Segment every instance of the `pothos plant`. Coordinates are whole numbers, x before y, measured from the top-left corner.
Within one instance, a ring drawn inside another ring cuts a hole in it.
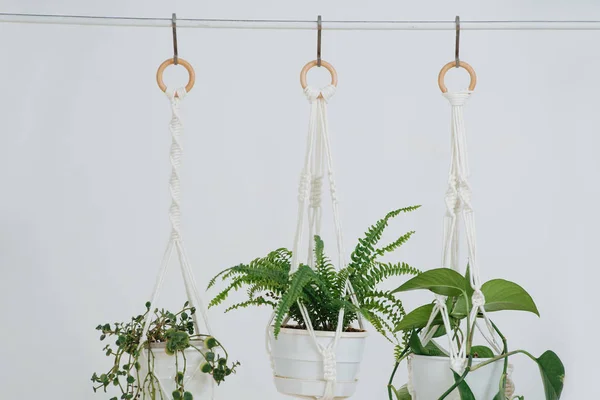
[[[186,359],[185,350],[192,349],[200,353],[205,361],[199,367],[202,373],[210,374],[218,385],[235,371],[240,362],[229,362],[228,353],[217,339],[209,335],[196,333],[193,319],[196,309],[186,302],[181,310],[175,313],[161,309],[151,310],[151,303],[146,302],[146,313],[131,318],[128,322],[121,322],[101,324],[95,328],[101,333],[100,338],[101,342],[111,338],[115,339],[114,344],[109,343],[102,349],[107,357],[111,357],[113,362],[111,368],[105,373],[94,373],[91,379],[94,384],[93,391],[103,390],[106,394],[111,386],[122,393],[120,397],[113,397],[109,400],[133,399],[167,400],[162,391],[157,377],[154,372],[155,351],[163,351],[172,356],[176,368],[175,383],[176,388],[169,399],[176,400],[193,400],[192,392],[186,391],[184,378],[188,369]],[[145,318],[152,312],[150,325],[147,335],[142,337]],[[164,343],[164,348],[153,349],[151,344]],[[182,364],[178,360],[178,354],[183,358]],[[144,362],[146,368],[141,368]],[[147,371],[145,375],[141,371]]]
[[[314,268],[302,263],[297,270],[290,275],[292,252],[284,248],[273,251],[264,257],[226,269],[214,277],[209,283],[209,289],[220,279],[227,282],[226,288],[216,295],[208,305],[214,307],[224,302],[232,291],[246,288],[248,299],[230,306],[224,312],[251,306],[268,306],[275,310],[274,333],[277,338],[287,316],[296,324],[292,327],[306,329],[298,303],[298,299],[305,305],[315,330],[335,331],[340,308],[345,308],[343,329],[349,331],[359,312],[381,333],[390,341],[400,346],[406,343],[407,337],[398,338],[394,334],[394,327],[400,323],[405,313],[402,302],[387,291],[378,289],[377,285],[391,277],[406,275],[415,275],[420,271],[403,262],[392,263],[380,261],[380,257],[399,248],[413,235],[414,231],[408,232],[385,246],[377,247],[382,235],[390,220],[401,214],[415,210],[420,206],[414,206],[394,210],[371,226],[357,244],[346,267],[337,270],[325,254],[323,240],[318,236],[314,236]],[[350,292],[343,296],[345,286],[347,281],[351,283],[358,307],[351,303]]]
[[[451,332],[446,332],[440,314],[433,321],[432,326],[439,326],[434,337],[450,335],[459,347],[466,340],[467,366],[460,375],[453,371],[455,382],[438,400],[446,399],[456,388],[462,400],[476,400],[465,379],[469,373],[485,367],[499,360],[503,360],[503,371],[494,400],[518,399],[523,400],[524,396],[513,396],[507,388],[507,373],[509,357],[519,354],[525,355],[536,363],[540,371],[546,400],[556,400],[560,399],[564,384],[565,368],[559,357],[549,349],[538,358],[524,350],[509,350],[507,340],[495,323],[490,321],[493,328],[502,341],[502,351],[497,355],[487,346],[473,346],[474,333],[470,319],[473,291],[470,283],[469,266],[464,277],[453,269],[441,268],[427,271],[413,278],[393,291],[397,293],[415,290],[427,290],[440,295],[447,296],[446,304],[450,319]],[[428,356],[447,356],[446,352],[433,339],[425,345],[419,340],[419,333],[428,323],[434,306],[433,302],[417,308],[404,317],[395,327],[396,332],[402,332],[410,337],[409,344],[396,359],[396,363],[390,379],[388,389],[389,399],[393,400],[393,394],[399,400],[411,400],[406,385],[396,390],[392,384],[394,376],[401,361],[412,354]],[[530,312],[539,316],[538,310],[531,296],[519,284],[501,279],[493,279],[483,284],[481,290],[485,298],[485,309],[487,313],[505,310],[516,310]],[[486,360],[474,365],[473,358],[485,358]],[[480,312],[476,318],[484,318]]]

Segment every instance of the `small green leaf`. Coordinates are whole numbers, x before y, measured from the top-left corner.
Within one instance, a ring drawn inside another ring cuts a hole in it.
[[[172,394],[174,400],[180,400],[182,398],[181,393],[177,390],[175,391],[173,391]]]
[[[127,378],[127,382],[130,383],[130,384],[135,382],[135,378],[133,376],[129,375]]]
[[[411,279],[391,292],[394,293],[414,290],[427,289],[437,294],[448,296],[459,296],[466,292],[468,283],[462,275],[452,269],[446,268],[439,268],[424,272]]]
[[[412,311],[403,318],[402,319],[399,324],[395,326],[395,331],[407,331],[424,328],[429,320],[431,316],[434,305],[432,304],[427,304],[416,309]],[[441,325],[443,322],[441,315],[438,313],[433,322],[433,325]]]
[[[215,353],[211,352],[207,352],[205,355],[205,359],[210,362],[210,361],[214,361],[215,357]]]
[[[409,345],[413,353],[417,355],[434,356],[447,356],[439,346],[431,339],[424,347],[421,341],[417,332],[414,330],[409,340]]]
[[[538,364],[542,378],[545,391],[545,396],[546,400],[559,400],[564,386],[565,370],[564,366],[559,357],[552,351],[549,350],[544,353],[536,360]]]
[[[412,400],[412,398],[408,390],[407,385],[404,385],[398,389],[395,389],[392,385],[393,392],[395,393],[396,399],[397,400]]]
[[[459,383],[458,388],[461,400],[476,400],[475,397],[470,388],[465,380],[463,380]],[[458,382],[461,378],[456,372],[452,371],[454,376],[455,382]]]
[[[515,283],[501,279],[494,279],[483,284],[481,289],[485,297],[485,310],[489,312],[505,310],[518,310],[531,312],[539,316],[539,312],[532,298],[522,287]]]
[[[472,346],[471,349],[471,355],[475,358],[493,358],[494,354],[492,350],[486,346],[476,345],[478,346]]]
[[[183,400],[193,400],[193,395],[189,392],[185,392],[183,398]]]

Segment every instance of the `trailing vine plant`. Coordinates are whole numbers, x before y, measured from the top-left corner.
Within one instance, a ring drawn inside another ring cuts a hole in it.
[[[413,235],[414,231],[407,232],[389,244],[377,247],[385,229],[391,220],[401,214],[416,210],[420,206],[412,206],[392,211],[372,225],[358,242],[346,267],[337,270],[325,253],[323,240],[318,236],[314,236],[314,268],[302,263],[297,270],[290,275],[292,252],[284,248],[274,250],[264,257],[226,269],[215,276],[209,283],[208,288],[212,288],[219,279],[227,283],[226,287],[213,298],[208,307],[214,307],[224,302],[230,294],[243,288],[247,291],[247,299],[229,306],[225,312],[252,306],[267,306],[275,309],[274,330],[275,338],[279,334],[287,315],[295,324],[287,327],[306,328],[297,302],[301,301],[306,307],[315,330],[335,331],[340,308],[345,307],[344,330],[349,330],[360,312],[368,321],[401,352],[407,342],[408,336],[396,337],[394,328],[401,322],[405,312],[402,302],[389,292],[376,287],[391,277],[418,274],[418,270],[404,262],[382,262],[379,257],[397,250]],[[347,280],[351,285],[354,291],[343,296]],[[351,294],[356,296],[358,308],[351,301]]]
[[[544,388],[545,400],[556,400],[560,399],[564,384],[565,368],[559,357],[550,349],[537,358],[525,350],[509,350],[506,338],[493,321],[489,321],[502,342],[502,350],[497,354],[486,346],[473,346],[474,330],[469,329],[473,325],[469,315],[472,307],[471,299],[474,292],[470,284],[469,267],[464,277],[452,269],[444,268],[429,270],[413,278],[394,290],[395,293],[417,290],[428,290],[436,294],[447,296],[446,306],[449,312],[451,332],[446,332],[441,315],[435,316],[432,326],[439,326],[434,337],[449,336],[459,345],[466,340],[467,365],[461,375],[453,371],[455,382],[438,400],[446,399],[453,391],[458,390],[461,400],[476,400],[465,379],[471,373],[498,361],[503,361],[503,369],[497,393],[492,400],[524,400],[524,396],[514,396],[512,383],[508,380],[508,358],[518,354],[525,355],[534,361],[539,368]],[[407,314],[395,327],[396,334],[401,332],[410,337],[409,344],[396,358],[396,362],[388,386],[389,400],[412,400],[406,384],[397,390],[393,385],[393,379],[400,363],[411,354],[427,356],[447,356],[445,350],[433,340],[426,344],[421,343],[419,334],[428,324],[434,305],[430,303],[419,307]],[[505,310],[527,311],[539,315],[538,309],[531,296],[519,284],[501,279],[493,279],[483,284],[481,290],[485,298],[485,309],[487,313]],[[486,360],[473,364],[474,358],[481,358]],[[476,318],[484,318],[481,312]]]
[[[176,367],[175,385],[176,389],[170,395],[172,400],[193,400],[192,392],[186,391],[184,378],[188,369],[185,352],[188,349],[192,349],[202,355],[205,361],[199,366],[202,373],[210,374],[216,383],[220,384],[228,376],[235,372],[239,362],[229,362],[228,353],[218,340],[211,336],[195,332],[195,324],[192,317],[197,310],[186,302],[181,310],[175,313],[162,309],[151,310],[151,304],[147,301],[145,313],[131,318],[128,322],[121,322],[101,324],[95,328],[101,333],[100,340],[105,341],[111,337],[115,339],[114,344],[109,343],[102,349],[106,356],[114,359],[111,368],[105,373],[93,373],[92,378],[94,392],[101,390],[106,394],[111,386],[121,392],[121,397],[111,397],[110,400],[133,399],[166,400],[154,371],[155,351],[163,351],[172,356]],[[152,320],[146,337],[142,337],[144,320],[152,312]],[[164,342],[164,349],[154,349],[149,345]],[[142,363],[146,363],[146,374],[142,375]],[[178,362],[180,355],[183,363]]]

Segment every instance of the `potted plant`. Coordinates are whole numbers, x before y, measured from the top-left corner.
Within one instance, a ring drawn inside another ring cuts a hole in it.
[[[292,252],[284,248],[276,250],[261,258],[226,269],[213,278],[207,287],[212,287],[219,278],[228,285],[210,301],[209,308],[224,302],[232,291],[246,289],[248,297],[244,301],[228,306],[226,312],[251,306],[268,306],[274,309],[273,323],[269,326],[268,343],[271,354],[276,386],[280,393],[299,396],[322,397],[325,388],[323,359],[313,339],[321,349],[334,339],[341,308],[344,312],[342,324],[343,330],[335,354],[335,397],[350,397],[354,392],[367,333],[362,327],[355,328],[351,326],[362,315],[381,333],[390,341],[402,345],[403,338],[398,339],[393,333],[395,325],[399,324],[405,314],[402,302],[387,291],[378,289],[377,285],[394,276],[416,275],[419,271],[403,262],[387,263],[380,261],[380,257],[397,249],[405,243],[414,232],[408,232],[386,246],[376,247],[390,220],[402,213],[412,211],[419,207],[409,207],[392,211],[374,224],[358,242],[346,267],[337,270],[325,254],[323,242],[319,236],[314,237],[314,265],[301,264],[297,271],[290,274]],[[300,303],[304,305],[316,335],[312,338],[305,324]],[[354,290],[344,296],[347,280]]]
[[[240,362],[230,362],[227,352],[218,340],[211,336],[198,333],[195,315],[196,309],[186,302],[181,310],[175,313],[162,309],[151,310],[151,304],[147,301],[145,314],[135,316],[126,322],[100,324],[95,328],[101,332],[100,341],[115,338],[114,344],[109,343],[103,349],[107,357],[111,358],[112,365],[106,373],[94,373],[91,379],[94,385],[94,393],[101,389],[106,393],[121,392],[120,396],[111,397],[111,399],[192,400],[208,390],[211,380],[219,384],[235,371]],[[144,322],[149,316],[151,320],[147,335],[143,336]]]
[[[519,284],[501,279],[494,279],[482,284],[481,291],[485,300],[484,306],[485,316],[479,311],[476,316],[477,324],[470,320],[473,307],[472,299],[474,292],[470,283],[469,267],[464,277],[453,269],[441,268],[427,271],[413,278],[393,291],[397,293],[415,290],[428,290],[438,295],[447,296],[445,304],[449,317],[449,325],[446,325],[439,314],[430,322],[435,304],[425,304],[406,315],[396,326],[396,331],[410,335],[409,344],[398,357],[388,387],[390,400],[395,396],[397,400],[430,400],[435,399],[488,400],[523,399],[514,395],[514,386],[508,378],[509,357],[523,353],[538,365],[543,383],[546,400],[559,400],[564,384],[565,368],[558,356],[549,349],[538,358],[524,350],[509,350],[506,339],[494,322],[487,318],[488,313],[505,310],[516,310],[530,312],[540,316],[532,297]],[[447,352],[433,339],[426,344],[422,343],[419,333],[430,326],[438,327],[433,336],[450,338],[459,347],[466,340],[466,362],[461,373],[451,368]],[[473,343],[475,331],[472,326],[489,325],[502,341],[499,351]],[[394,376],[401,361],[409,359],[409,374],[410,384],[397,389],[392,386]],[[444,327],[450,325],[450,331]]]

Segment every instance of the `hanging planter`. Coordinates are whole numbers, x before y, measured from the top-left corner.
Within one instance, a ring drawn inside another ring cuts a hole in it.
[[[239,363],[230,361],[227,352],[211,332],[202,300],[198,292],[196,283],[183,246],[180,229],[180,190],[179,171],[181,156],[180,136],[183,130],[179,114],[179,104],[194,85],[194,71],[190,64],[181,58],[177,61],[188,70],[190,78],[187,87],[175,91],[167,89],[162,80],[164,68],[174,63],[175,59],[169,59],[160,66],[157,75],[159,87],[167,94],[171,104],[172,115],[170,126],[172,141],[170,158],[172,170],[169,187],[172,201],[169,213],[172,229],[151,300],[146,303],[145,313],[131,317],[128,321],[98,325],[96,329],[101,332],[100,340],[109,342],[102,350],[111,359],[112,365],[106,373],[94,373],[92,377],[93,390],[117,395],[110,400],[124,399],[173,400],[214,399],[214,383],[219,384],[235,371]],[[152,307],[157,301],[171,258],[175,252],[181,268],[187,300],[182,309],[175,313],[162,309]],[[200,325],[197,310],[201,313],[204,327]]]
[[[507,341],[496,324],[491,320],[490,313],[506,310],[526,311],[539,315],[537,307],[530,295],[516,283],[501,279],[495,279],[482,283],[477,258],[475,225],[470,186],[468,180],[469,173],[463,107],[477,84],[474,68],[458,59],[442,67],[438,81],[444,96],[452,105],[452,155],[448,189],[445,196],[446,212],[444,223],[444,240],[442,264],[445,268],[433,269],[420,274],[401,285],[393,292],[400,293],[416,290],[427,290],[435,294],[435,301],[412,310],[396,327],[397,331],[410,335],[409,345],[397,357],[397,362],[391,377],[389,387],[389,399],[393,400],[394,395],[399,400],[500,400],[523,399],[523,396],[514,396],[515,388],[511,375],[511,367],[508,362],[509,357],[520,353],[526,355],[537,363],[542,378],[546,400],[559,400],[564,385],[565,369],[559,357],[553,351],[547,351],[538,358],[523,350],[509,351]],[[445,73],[457,65],[469,71],[471,82],[468,90],[457,92],[448,92],[444,82]],[[392,385],[394,375],[400,362],[408,357],[409,383],[397,390]],[[462,272],[459,254],[461,221],[464,226],[468,259],[466,270]],[[486,345],[473,345],[476,332],[485,339]],[[447,347],[443,348],[434,338],[446,339]]]
[[[322,356],[316,347],[308,331],[303,329],[282,328],[276,340],[273,335],[269,336],[275,382],[278,392],[285,394],[312,397],[319,397],[324,393],[326,384],[322,379],[324,375]],[[336,384],[334,396],[340,398],[353,396],[355,390],[368,332],[343,332],[340,337],[335,356],[336,362]],[[325,347],[334,339],[335,332],[315,331],[317,345]]]
[[[450,368],[448,368],[449,361],[448,357],[418,355],[412,354],[409,361],[412,369],[412,392],[416,399],[439,399],[455,382],[455,378]],[[465,380],[473,394],[475,399],[493,399],[498,392],[498,385],[502,377],[503,369],[503,362],[499,360],[485,368],[482,368],[468,375]],[[478,358],[473,360],[473,367],[489,360],[488,358]],[[447,398],[460,398],[459,390],[455,389]]]
[[[214,297],[208,307],[219,305],[226,300],[230,292],[244,289],[249,296],[246,300],[230,306],[226,311],[253,306],[269,306],[275,310],[266,328],[266,346],[271,359],[276,389],[281,393],[298,397],[328,400],[350,397],[355,391],[367,336],[363,326],[363,317],[390,341],[399,346],[404,345],[404,338],[395,337],[394,327],[405,313],[401,302],[388,292],[376,287],[389,278],[420,272],[405,263],[384,263],[378,258],[397,249],[409,239],[414,232],[408,232],[389,244],[378,248],[379,241],[390,220],[403,213],[412,211],[419,207],[408,207],[392,211],[373,225],[359,241],[351,256],[350,262],[346,264],[333,170],[327,119],[327,102],[335,93],[337,81],[335,69],[323,60],[320,64],[331,72],[332,84],[318,91],[306,85],[306,73],[320,61],[313,61],[304,67],[301,74],[301,83],[311,105],[311,113],[305,158],[299,186],[297,228],[292,251],[282,248],[272,252],[247,264],[241,264],[223,271],[211,280],[209,289],[219,280],[226,282],[227,287]],[[324,243],[320,236],[321,222],[321,192],[324,175],[328,177],[332,206],[338,256],[337,269],[325,254]],[[299,254],[306,220],[308,218],[308,254],[306,263],[301,263]]]

